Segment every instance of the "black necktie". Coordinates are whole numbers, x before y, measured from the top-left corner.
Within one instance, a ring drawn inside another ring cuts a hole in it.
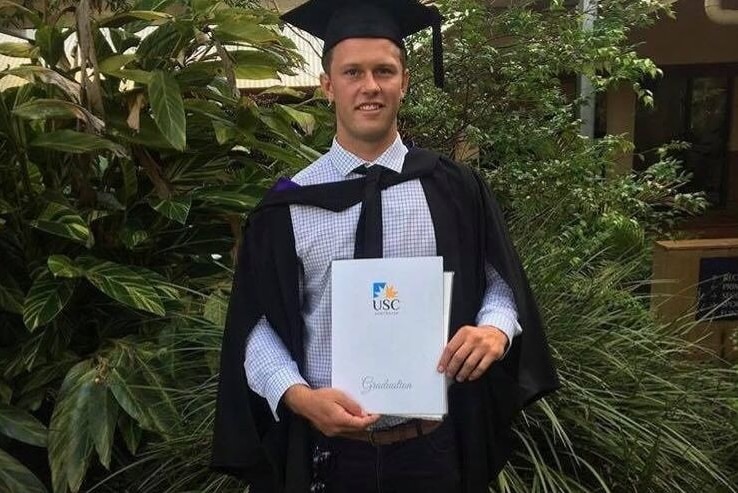
[[[353,171],[367,176],[363,178],[296,187],[292,189],[268,192],[254,211],[268,207],[299,204],[319,207],[328,210],[339,212],[361,202],[362,208],[357,228],[354,254],[355,258],[382,257],[382,223],[381,190],[409,180],[429,177],[438,163],[439,158],[437,154],[420,148],[411,148],[406,156],[401,174],[379,165],[372,165],[368,169],[363,166]]]
[[[381,176],[385,173],[390,174],[395,172],[377,164],[370,166],[362,165],[353,171],[365,175],[366,179],[364,183],[362,205],[356,231],[354,258],[381,258],[383,254],[383,234],[382,213],[381,190],[379,186]]]

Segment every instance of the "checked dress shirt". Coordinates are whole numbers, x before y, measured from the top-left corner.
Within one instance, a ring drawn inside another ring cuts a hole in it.
[[[256,393],[266,399],[277,420],[277,406],[286,390],[297,383],[316,388],[331,387],[331,278],[330,267],[333,260],[351,259],[354,255],[356,230],[361,208],[360,203],[342,212],[334,212],[311,206],[290,205],[296,251],[302,270],[300,279],[301,313],[305,322],[305,374],[301,375],[284,345],[264,317],[256,324],[247,340],[244,367],[249,386]],[[382,190],[383,253],[385,257],[436,256],[434,228],[420,180],[411,180]],[[514,300],[510,288],[491,265],[486,264],[487,287],[476,321],[478,325],[492,325],[505,332],[511,345],[513,338],[521,332]],[[335,139],[330,151],[295,176],[292,180],[302,186],[361,178],[354,170],[367,162],[345,150]],[[388,149],[372,163],[400,172],[408,149],[398,135]],[[373,428],[384,428],[404,422],[406,418],[384,415]]]

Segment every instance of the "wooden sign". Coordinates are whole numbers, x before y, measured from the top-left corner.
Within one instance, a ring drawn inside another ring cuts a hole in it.
[[[709,320],[738,320],[738,257],[700,258],[698,294],[698,305],[696,313],[696,319]]]

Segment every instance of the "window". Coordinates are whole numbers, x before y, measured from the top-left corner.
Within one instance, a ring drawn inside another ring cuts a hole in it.
[[[655,148],[673,140],[687,141],[692,147],[678,155],[686,169],[694,175],[687,191],[704,191],[711,205],[724,208],[727,197],[727,152],[729,133],[732,78],[728,75],[691,73],[685,70],[677,72],[665,71],[664,77],[649,86],[654,95],[654,108],[647,108],[639,104],[636,114],[635,141],[636,153],[643,154],[643,160],[636,155],[634,159],[634,170],[642,170],[657,160]]]

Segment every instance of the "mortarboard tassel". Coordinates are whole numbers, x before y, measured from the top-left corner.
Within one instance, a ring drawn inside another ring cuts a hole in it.
[[[434,80],[436,87],[443,89],[445,81],[444,80],[445,77],[443,61],[443,50],[441,30],[441,16],[439,14],[432,24],[432,34],[433,64]]]

